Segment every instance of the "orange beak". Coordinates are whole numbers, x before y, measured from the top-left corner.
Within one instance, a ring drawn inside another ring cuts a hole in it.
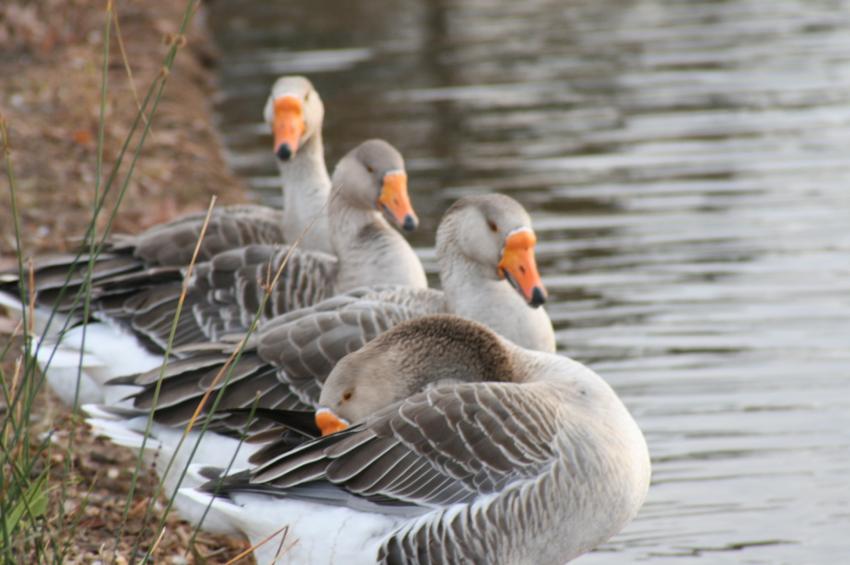
[[[329,408],[320,408],[316,411],[315,418],[315,422],[322,434],[323,437],[346,429],[349,427],[349,423],[345,420],[336,416]]]
[[[406,231],[412,231],[418,226],[418,220],[410,201],[407,188],[407,174],[403,171],[391,171],[384,174],[382,190],[378,202],[379,206],[383,209],[388,218]]]
[[[532,307],[537,307],[545,302],[547,294],[537,269],[534,251],[536,236],[530,228],[521,228],[510,233],[506,238],[502,253],[502,257],[498,265],[500,277],[505,278],[517,289]]]
[[[273,126],[274,140],[274,150],[277,157],[283,161],[289,160],[297,152],[301,138],[305,130],[302,101],[293,96],[284,96],[274,101],[274,122]]]

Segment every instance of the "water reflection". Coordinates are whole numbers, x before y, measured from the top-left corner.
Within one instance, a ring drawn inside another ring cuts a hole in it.
[[[519,199],[532,211],[540,237],[541,268],[554,300],[549,307],[563,351],[594,365],[620,393],[645,430],[654,457],[655,481],[645,509],[633,526],[582,562],[838,563],[850,556],[850,488],[850,132],[850,2],[844,0],[635,1],[595,0],[508,2],[497,0],[346,2],[344,18],[338,2],[315,0],[308,3],[216,2],[210,16],[223,52],[219,115],[234,166],[270,201],[279,194],[260,110],[274,76],[292,71],[310,74],[326,102],[328,151],[331,163],[362,138],[381,136],[395,143],[407,157],[423,228],[413,239],[433,266],[432,233],[440,214],[458,195],[498,189]]]

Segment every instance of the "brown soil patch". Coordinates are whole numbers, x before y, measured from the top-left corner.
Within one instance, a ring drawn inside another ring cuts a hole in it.
[[[0,6],[0,114],[5,119],[11,140],[13,167],[17,180],[25,253],[64,249],[72,238],[83,233],[90,220],[95,187],[104,28],[106,3],[80,0],[13,0]],[[116,221],[115,231],[134,232],[189,210],[205,209],[212,194],[217,194],[221,204],[245,200],[243,185],[226,169],[210,113],[211,75],[207,67],[213,56],[200,27],[195,24],[169,75],[167,85]],[[107,96],[103,177],[107,176],[116,158],[151,81],[161,72],[163,60],[179,24],[186,3],[163,0],[135,0],[115,3],[127,58],[134,80],[130,82],[113,25]],[[5,166],[0,164],[4,187],[0,209],[0,252],[7,256],[15,250]],[[118,182],[112,190],[113,202],[119,188]],[[130,159],[125,159],[124,173]]]
[[[95,182],[106,0],[6,0],[0,6],[0,117],[4,120],[11,140],[11,159],[17,182],[17,203],[20,213],[24,255],[68,249],[90,222]],[[212,52],[200,26],[195,24],[176,60],[149,135],[114,226],[114,231],[135,232],[184,212],[205,209],[212,194],[217,194],[221,205],[246,200],[242,184],[225,167],[210,110]],[[55,444],[37,467],[50,467],[50,487],[66,486],[67,494],[61,504],[60,488],[52,488],[44,526],[70,546],[65,563],[128,562],[136,539],[142,549],[150,548],[164,502],[158,501],[154,519],[143,525],[138,507],[151,498],[156,481],[152,472],[142,475],[115,559],[114,535],[120,522],[136,458],[127,451],[94,437],[49,394],[42,390],[34,408],[37,414],[36,433],[53,430]],[[126,59],[122,56],[113,25],[108,77],[103,177],[109,173],[151,80],[161,72],[162,62],[186,4],[167,0],[121,0],[115,2]],[[244,549],[246,543],[201,535],[193,551],[187,548],[192,528],[172,515],[156,552],[156,563],[224,563]],[[0,270],[14,266],[15,241],[6,170],[2,162],[0,178]],[[15,323],[0,313],[0,349],[6,344]],[[19,348],[13,346],[1,365],[7,378],[11,378]],[[80,520],[72,539],[61,539],[70,532],[64,525]],[[70,433],[76,434],[72,450],[66,449]],[[33,555],[21,555],[20,562],[33,561]],[[117,182],[110,197],[113,202],[120,186]],[[127,62],[134,80],[128,79]]]

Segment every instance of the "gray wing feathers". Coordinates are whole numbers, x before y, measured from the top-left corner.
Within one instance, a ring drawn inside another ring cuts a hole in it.
[[[197,264],[189,286],[173,344],[177,347],[204,340],[218,339],[227,334],[246,332],[259,309],[268,284],[289,251],[287,246],[250,245],[220,253],[207,262]],[[114,280],[104,286],[103,297],[96,305],[101,316],[112,320],[165,349],[182,289],[182,274],[165,272],[156,277],[156,269],[149,269],[140,273]],[[290,254],[282,274],[261,315],[261,319],[267,319],[287,310],[299,308],[320,300],[331,291],[337,260],[327,254],[295,251]]]
[[[408,300],[415,291],[402,287],[351,300],[344,306],[331,311],[322,307],[311,312],[308,308],[301,317],[290,317],[286,323],[279,321],[262,332],[257,341],[257,354],[278,369],[278,375],[282,383],[306,405],[310,407],[315,406],[321,391],[321,385],[338,361],[347,354],[357,350],[374,338],[399,323],[428,313],[434,306],[431,302]],[[390,294],[399,299],[395,302],[389,302]],[[343,299],[338,299],[337,304],[343,303]]]
[[[536,477],[553,461],[552,437],[557,430],[538,421],[540,417],[554,418],[557,408],[551,393],[539,387],[502,383],[476,383],[434,387],[390,407],[359,426],[284,454],[264,449],[264,458],[251,481],[286,489],[310,480],[322,479],[343,486],[352,493],[365,496],[382,496],[411,504],[430,506],[444,506],[459,502],[468,502],[479,495],[497,492],[513,481]],[[533,416],[517,417],[533,404],[539,405]]]
[[[182,278],[180,269],[189,264],[205,219],[206,213],[195,213],[152,228],[135,236],[115,235],[107,242],[102,253],[95,259],[92,277],[92,310],[107,319],[113,316],[116,322],[134,331],[141,331],[144,338],[161,345],[167,337],[167,331],[163,332],[161,318],[165,312],[173,315],[176,297],[156,311],[152,309],[154,299],[143,297],[146,315],[153,316],[152,321],[143,317],[134,320],[132,298],[162,284],[174,292],[169,283]],[[244,205],[220,208],[213,211],[197,260],[204,261],[223,251],[253,243],[272,244],[283,242],[282,219],[280,212],[261,206]],[[35,277],[39,305],[47,306],[58,305],[60,312],[70,311],[88,269],[89,255],[83,251],[79,258],[71,254],[48,257],[36,262]],[[17,294],[16,279],[4,276],[0,291]],[[187,340],[203,335],[190,329],[187,320],[178,335]],[[163,291],[158,289],[157,300],[163,296]],[[83,303],[77,300],[77,309]]]
[[[284,241],[281,213],[268,207],[251,205],[240,205],[214,209],[199,251],[198,261],[205,261],[217,254],[234,248],[256,243],[276,244]],[[181,217],[169,223],[156,226],[137,236],[119,239],[112,245],[111,249],[131,251],[134,257],[149,265],[184,267],[189,264],[203,226],[206,214],[201,212]]]
[[[209,429],[223,433],[237,433],[244,427],[244,415],[232,415],[225,412],[234,409],[269,408],[293,409],[299,405],[295,402],[287,403],[268,394],[279,385],[274,371],[255,355],[246,353],[230,367],[224,368],[229,356],[222,354],[210,354],[173,362],[166,368],[159,396],[154,403],[156,384],[160,374],[158,369],[136,377],[135,384],[144,385],[144,389],[133,396],[134,407],[147,411],[154,410],[154,417],[157,422],[173,426],[183,426],[187,424],[206,392],[212,390],[211,395],[201,414],[209,414],[215,402],[218,391],[224,390]],[[250,431],[262,431],[263,426],[259,425],[250,427]],[[273,403],[265,402],[274,399]]]
[[[264,325],[252,337],[240,359],[231,370],[230,380],[221,379],[213,385],[214,379],[228,360],[232,347],[223,345],[220,351],[191,352],[185,359],[172,361],[166,371],[155,413],[156,421],[183,424],[209,387],[217,391],[225,387],[226,406],[250,408],[256,400],[258,408],[312,409],[318,400],[322,384],[336,363],[344,356],[398,323],[443,308],[442,294],[434,291],[415,290],[404,287],[387,287],[372,290],[360,289],[324,301],[313,307],[303,308],[277,317]],[[134,398],[137,407],[151,409],[153,391],[160,373],[158,369],[134,378],[131,382],[146,388]],[[217,431],[228,431],[235,420],[231,418],[224,427],[211,427]]]
[[[276,286],[270,295],[261,313],[261,319],[270,319],[280,314],[317,303],[333,293],[337,260],[332,256],[317,252],[302,252],[286,246],[251,245],[221,253],[208,262],[198,266],[191,282],[191,292],[199,297],[192,310],[205,335],[212,340],[227,334],[247,331],[260,308],[265,294],[282,263],[286,263]]]

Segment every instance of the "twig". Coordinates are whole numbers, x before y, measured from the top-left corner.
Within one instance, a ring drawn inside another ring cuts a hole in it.
[[[282,545],[288,534],[289,525],[287,524],[277,530],[256,544],[253,545],[241,552],[236,556],[229,560],[223,565],[232,565],[243,558],[254,552],[255,550],[269,542],[282,532],[283,535],[280,546],[274,560],[276,562],[282,555],[281,551]],[[297,540],[285,550],[287,551],[297,543]]]
[[[144,114],[135,83],[131,67],[129,63],[123,40],[123,36],[120,27],[117,9],[113,8],[112,15],[116,33],[115,34],[126,72],[128,76],[130,89],[138,109],[146,125],[148,125],[148,117]],[[154,135],[153,129],[151,127],[151,134]]]

